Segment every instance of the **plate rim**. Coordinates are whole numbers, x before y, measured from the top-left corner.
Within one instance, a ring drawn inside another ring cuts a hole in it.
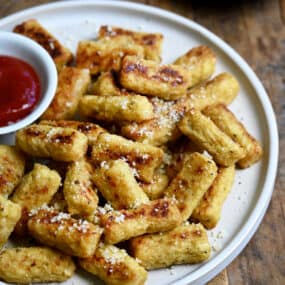
[[[28,17],[36,13],[45,12],[51,9],[60,9],[81,6],[100,6],[114,8],[124,8],[131,11],[142,12],[166,19],[181,25],[182,24],[186,27],[205,37],[227,55],[235,64],[239,66],[240,71],[244,74],[254,90],[259,101],[262,107],[262,112],[265,118],[268,136],[268,162],[262,190],[253,208],[250,212],[247,220],[234,238],[224,247],[222,251],[202,265],[196,270],[174,281],[176,285],[184,285],[190,282],[205,282],[216,275],[230,263],[243,249],[251,239],[258,228],[265,214],[271,200],[277,174],[279,146],[279,138],[276,118],[274,112],[270,99],[261,82],[255,73],[244,59],[229,45],[223,40],[212,32],[194,21],[174,13],[156,7],[125,1],[104,0],[92,1],[84,0],[82,1],[77,0],[73,1],[67,1],[44,4],[22,10],[5,17],[0,20],[0,30],[1,27],[17,20],[17,18]]]

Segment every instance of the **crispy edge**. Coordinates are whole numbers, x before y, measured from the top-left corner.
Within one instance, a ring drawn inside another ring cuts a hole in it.
[[[16,146],[24,152],[32,156],[39,157],[50,157],[55,160],[64,161],[74,161],[79,159],[83,157],[86,153],[88,145],[88,140],[86,136],[72,128],[68,128],[54,127],[46,125],[40,125],[34,124],[20,130],[16,132]]]
[[[84,220],[78,220],[71,217],[70,214],[59,212],[54,209],[47,207],[43,207],[30,212],[29,216],[28,225],[29,233],[38,241],[49,246],[57,248],[66,254],[81,257],[89,257],[93,255],[96,249],[103,231],[103,229],[98,226]]]
[[[34,246],[35,247],[21,248],[9,248],[0,253],[0,274],[1,278],[8,282],[19,283],[24,284],[34,282],[58,282],[66,280],[72,276],[76,268],[72,258],[52,249],[46,247]]]
[[[63,189],[64,197],[68,208],[68,212],[73,215],[78,215],[82,217],[88,216],[94,212],[97,208],[99,199],[97,195],[97,189],[95,188],[91,178],[93,170],[91,165],[85,160],[79,160],[71,163],[68,168],[64,182]]]

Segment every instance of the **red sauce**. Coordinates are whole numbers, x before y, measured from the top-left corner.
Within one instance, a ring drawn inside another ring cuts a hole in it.
[[[19,120],[30,114],[33,109],[39,100],[41,95],[41,89],[39,77],[31,65],[20,59],[13,57],[0,55],[0,126],[6,126]]]

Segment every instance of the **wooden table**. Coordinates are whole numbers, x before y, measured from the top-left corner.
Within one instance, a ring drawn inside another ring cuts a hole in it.
[[[272,285],[285,285],[285,189],[281,189],[285,184],[285,150],[282,154],[282,148],[285,148],[285,26],[285,0],[241,1],[226,1],[227,3],[234,2],[234,4],[226,4],[221,1],[208,1],[198,0],[194,1],[180,0],[140,0],[132,2],[139,2],[169,10],[200,23],[223,39],[242,55],[254,70],[262,81],[270,97],[278,120],[280,140],[280,150],[279,171],[271,204],[259,229],[244,251],[227,268],[225,272],[221,275],[215,284]],[[14,0],[10,1],[0,0],[0,18],[20,10],[43,3],[54,2],[46,0]]]

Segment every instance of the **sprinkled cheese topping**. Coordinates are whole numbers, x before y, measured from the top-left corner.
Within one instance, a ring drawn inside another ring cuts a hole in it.
[[[103,206],[105,207],[102,207],[98,206],[97,211],[98,214],[105,215],[107,213],[114,211],[114,210],[110,204],[107,203]]]
[[[73,223],[72,227],[83,233],[87,233],[87,232],[89,228],[89,223],[85,220],[79,219],[81,220],[76,221],[78,222]]]
[[[121,107],[124,111],[125,110],[128,108],[128,101],[129,100],[125,99],[121,102]]]
[[[142,157],[143,160],[147,160],[149,157],[149,155],[147,154],[143,154]]]
[[[139,128],[138,132],[136,129],[138,126],[137,124],[133,126],[131,131],[134,133],[136,132],[139,136],[143,136],[144,135],[147,137],[153,137],[154,133],[153,134],[153,130],[148,129],[146,126]]]
[[[70,219],[71,218],[70,214],[65,213],[61,212],[59,214],[51,218],[50,221],[52,223],[62,222],[62,220]]]
[[[114,246],[104,246],[100,248],[101,253],[107,263],[114,265],[119,262],[122,262],[127,255],[126,251],[118,248]]]
[[[51,211],[55,208],[51,207],[50,207],[45,204],[40,207],[35,209],[33,209],[28,213],[29,218],[30,217],[34,216],[41,210]]]
[[[114,221],[117,223],[120,223],[124,221],[125,219],[125,215],[121,213],[119,213],[118,217],[117,214]]]
[[[109,169],[109,165],[108,165],[107,161],[101,161],[100,163],[100,167],[105,169]]]
[[[90,229],[90,225],[88,221],[81,219],[77,220],[71,217],[71,215],[67,213],[61,212],[57,212],[54,208],[46,206],[30,211],[29,216],[32,217],[36,216],[38,214],[42,215],[38,218],[37,216],[36,222],[39,223],[45,223],[58,225],[57,229],[55,230],[59,231],[64,230],[64,229],[70,231],[76,230],[84,234],[85,233]]]

